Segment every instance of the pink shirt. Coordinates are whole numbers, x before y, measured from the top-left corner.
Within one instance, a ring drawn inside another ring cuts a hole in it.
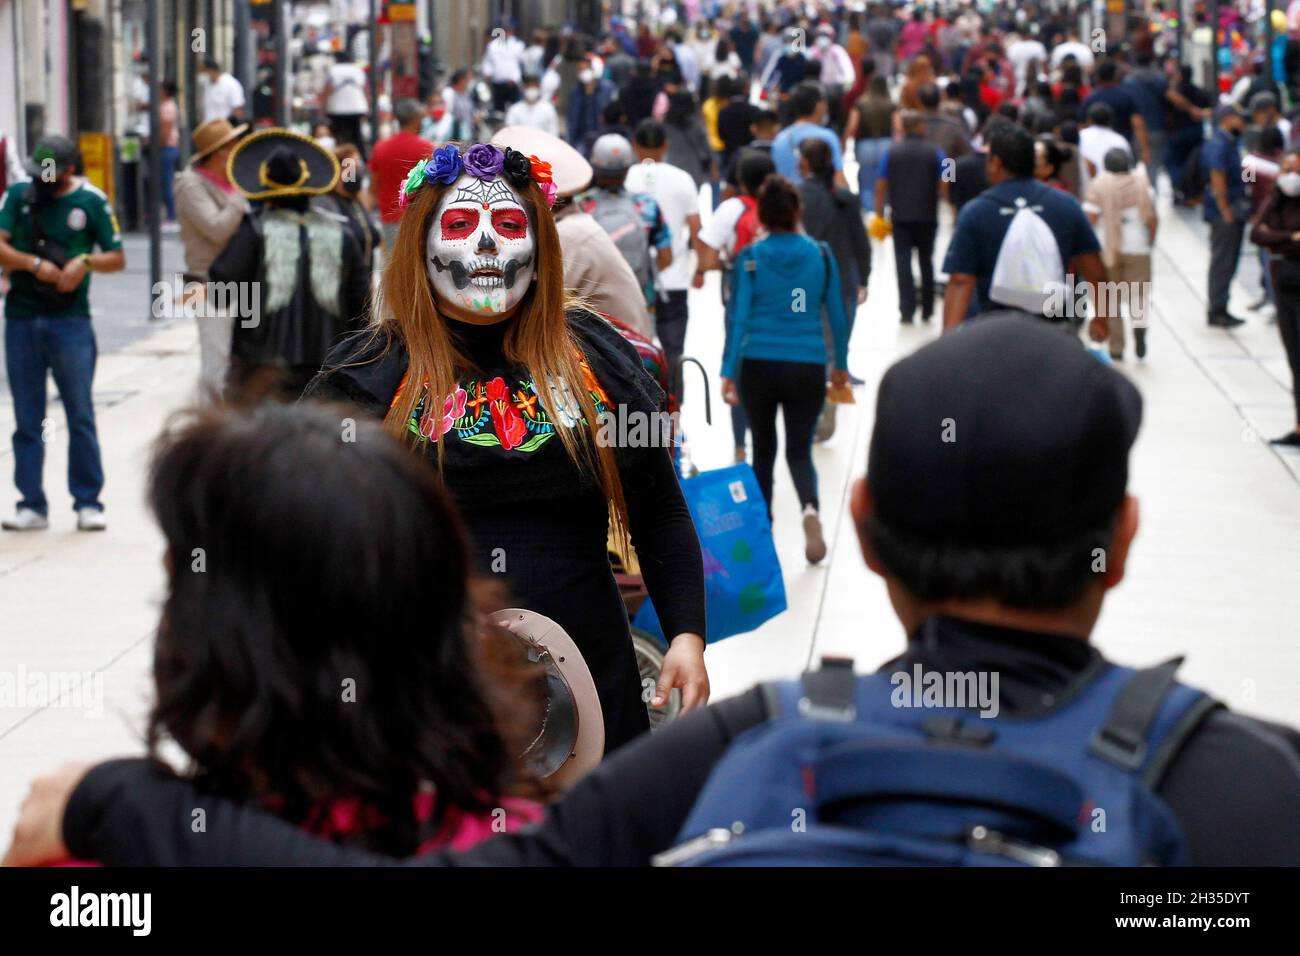
[[[179,146],[178,109],[176,101],[172,98],[164,101],[160,104],[159,111],[160,124],[161,128],[171,130],[163,139],[162,146],[175,148]]]

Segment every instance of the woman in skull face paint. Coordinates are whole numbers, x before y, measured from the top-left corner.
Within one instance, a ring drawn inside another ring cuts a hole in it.
[[[673,687],[681,687],[683,710],[705,704],[710,689],[703,660],[705,617],[702,561],[698,541],[666,448],[615,446],[614,428],[601,434],[601,415],[653,414],[661,410],[665,396],[643,367],[634,348],[603,318],[572,301],[564,290],[561,251],[550,208],[555,194],[548,163],[482,143],[463,152],[452,143],[412,169],[399,198],[405,209],[392,258],[385,271],[375,327],[339,345],[306,396],[350,401],[377,416],[437,468],[467,521],[481,571],[499,576],[520,605],[555,619],[577,643],[596,683],[604,716],[607,752],[648,728],[647,703],[660,707]],[[635,544],[646,584],[671,643],[657,686],[642,688],[625,612],[606,554],[610,521]]]

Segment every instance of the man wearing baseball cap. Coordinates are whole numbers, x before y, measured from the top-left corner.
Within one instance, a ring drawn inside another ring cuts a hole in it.
[[[597,138],[592,147],[590,160],[593,171],[593,187],[576,199],[580,208],[592,216],[613,239],[636,276],[648,307],[655,303],[655,272],[669,267],[673,259],[672,236],[656,200],[647,193],[632,193],[625,188],[626,176],[637,158],[628,138],[610,132]]]
[[[855,484],[850,507],[867,565],[882,577],[907,641],[902,654],[882,667],[883,674],[998,675],[992,691],[999,712],[1042,734],[1043,757],[1090,774],[1138,773],[1167,809],[1124,831],[1124,807],[1083,805],[1083,826],[1101,834],[1091,845],[1103,850],[1112,833],[1096,829],[1098,808],[1111,813],[1115,841],[1180,830],[1192,865],[1295,865],[1300,859],[1300,738],[1294,729],[1235,714],[1175,682],[1172,665],[1148,670],[1133,694],[1133,672],[1117,671],[1091,642],[1106,595],[1122,582],[1138,523],[1138,505],[1127,489],[1130,451],[1140,425],[1142,402],[1132,383],[1046,324],[1026,316],[990,317],[926,346],[894,365],[881,380],[867,475]],[[62,771],[38,783],[24,809],[10,863],[29,864],[75,856],[116,865],[326,865],[382,863],[384,858],[323,842],[263,810],[212,797],[141,759]],[[430,853],[411,864],[641,865],[675,844],[699,794],[732,741],[770,717],[767,688],[760,687],[703,709],[627,745],[570,789],[531,832],[485,842],[467,854]],[[967,716],[926,721],[911,750],[932,739],[956,777],[971,756],[999,747],[1000,721],[983,721],[968,707]],[[1015,806],[1042,793],[1042,780],[1021,770],[997,778],[997,804]],[[188,817],[167,808],[201,806],[227,840],[193,840]],[[862,620],[858,634],[876,650],[889,622]],[[757,775],[727,783],[732,794],[768,787]],[[907,818],[880,811],[875,827],[896,833]],[[823,668],[820,688],[856,686]],[[878,679],[858,691],[893,695]],[[790,768],[769,763],[760,769],[778,775]],[[838,776],[849,780],[853,769],[840,760]],[[1062,725],[1084,733],[1068,743]]]
[[[41,530],[48,527],[48,503],[43,490],[47,377],[52,372],[66,414],[69,431],[68,480],[80,531],[102,530],[106,527],[100,495],[104,480],[92,400],[96,345],[90,317],[89,290],[91,272],[118,272],[126,265],[118,224],[106,195],[78,175],[80,160],[76,146],[66,137],[54,135],[39,140],[25,168],[33,180],[9,186],[0,205],[0,266],[12,277],[5,307],[6,368],[17,424],[13,437],[15,481],[21,496],[15,515],[0,522],[5,531]]]

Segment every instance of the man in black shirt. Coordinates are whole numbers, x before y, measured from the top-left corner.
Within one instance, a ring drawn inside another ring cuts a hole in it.
[[[718,78],[729,101],[718,111],[717,122],[718,134],[724,145],[722,161],[723,169],[727,168],[737,150],[749,144],[755,137],[752,127],[763,110],[748,101],[749,79],[743,75],[735,79]]]
[[[744,71],[749,72],[754,68],[754,52],[760,36],[759,31],[751,18],[745,16],[734,25],[730,32],[730,38]]]
[[[1147,127],[1137,101],[1130,89],[1120,83],[1119,63],[1112,59],[1107,59],[1097,67],[1098,87],[1082,103],[1083,114],[1087,115],[1089,108],[1096,103],[1104,103],[1111,108],[1114,130],[1128,140],[1136,155],[1143,162],[1150,166],[1151,154]]]
[[[747,144],[740,147],[733,152],[725,165],[722,178],[724,184],[723,198],[729,198],[739,192],[739,173],[740,165],[748,156],[757,155],[771,157],[773,140],[780,127],[778,117],[775,111],[758,109],[754,115],[750,126],[751,138]]]
[[[1050,326],[1025,317],[989,318],[941,338],[893,366],[881,382],[867,476],[853,488],[851,509],[868,567],[882,576],[908,642],[903,655],[885,665],[889,671],[996,672],[1001,713],[1041,713],[1075,697],[1107,664],[1090,641],[1108,591],[1121,583],[1138,522],[1137,502],[1127,494],[1128,454],[1139,424],[1142,400],[1133,386]],[[38,781],[24,806],[7,863],[30,864],[72,856],[123,865],[374,865],[397,861],[324,842],[260,809],[213,796],[141,759],[64,770]],[[672,845],[715,763],[736,736],[766,719],[764,696],[758,688],[696,712],[621,748],[558,801],[534,829],[498,836],[465,853],[439,852],[408,861],[411,865],[641,865]],[[1183,830],[1196,865],[1275,865],[1300,863],[1300,733],[1218,708],[1203,715],[1153,785]],[[206,814],[206,831],[195,834],[191,826],[197,808]]]
[[[901,114],[902,140],[889,146],[881,159],[875,185],[875,214],[882,218],[888,202],[892,226],[901,323],[912,324],[917,306],[917,290],[912,271],[912,258],[915,250],[920,270],[920,306],[922,321],[930,321],[934,310],[934,243],[937,230],[939,201],[946,188],[945,170],[950,162],[942,150],[926,138],[922,115],[906,109]]]

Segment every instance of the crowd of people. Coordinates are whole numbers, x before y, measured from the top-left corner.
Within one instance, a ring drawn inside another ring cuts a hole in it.
[[[1121,779],[1141,796],[1115,802],[1113,837],[1088,826],[1083,803],[1052,831],[1017,816],[1023,794],[1003,794],[998,818],[1022,849],[1061,862],[1300,863],[1300,733],[1233,713],[1163,670],[1134,671],[1109,662],[1088,642],[1108,593],[1122,582],[1139,515],[1127,480],[1143,399],[1113,363],[1147,355],[1159,199],[1200,206],[1209,233],[1208,325],[1230,331],[1229,289],[1249,226],[1293,376],[1300,382],[1300,162],[1282,106],[1291,92],[1264,68],[1220,96],[1145,33],[1098,49],[1068,6],[1014,7],[683,3],[666,25],[615,17],[602,35],[541,31],[524,41],[507,21],[494,30],[478,66],[491,103],[477,104],[464,69],[427,100],[399,99],[389,134],[363,144],[347,60],[331,73],[329,132],[250,131],[225,109],[199,126],[174,198],[188,276],[204,287],[255,287],[257,322],[215,303],[200,321],[202,409],[168,429],[153,454],[148,499],[167,543],[168,592],[156,639],[149,749],[174,741],[194,764],[184,779],[148,759],[69,768],[36,782],[7,860],[31,865],[73,858],[119,864],[490,863],[642,865],[690,837],[697,800],[731,779],[713,771],[782,710],[770,686],[709,705],[706,564],[671,452],[601,440],[601,416],[614,409],[655,415],[670,399],[633,343],[656,340],[671,374],[682,362],[693,294],[717,271],[727,339],[717,364],[739,461],[751,461],[770,518],[780,443],[797,497],[807,562],[827,558],[813,446],[833,434],[836,406],[853,401],[852,335],[868,318],[873,257],[890,237],[901,324],[938,321],[944,334],[894,365],[880,382],[868,464],[849,507],[867,568],[881,577],[910,644],[886,669],[1001,673],[1000,710],[1024,727],[1023,754],[1058,734],[1053,767],[1088,798]],[[119,235],[104,196],[82,185],[69,143],[38,146],[60,172],[56,189],[12,186],[0,210],[0,264],[13,278],[5,325],[21,504],[6,529],[48,526],[40,475],[45,369],[53,369],[73,427],[70,483],[83,529],[103,529],[86,272],[122,268]],[[559,624],[579,647],[600,699],[606,761],[562,794],[518,760],[537,717],[536,676],[490,618],[506,598]],[[644,686],[608,551],[614,539],[633,546],[668,644],[659,679]],[[889,688],[864,677],[848,687],[829,669],[805,676],[799,713],[847,712],[881,742]],[[837,825],[975,846],[968,827],[916,813],[846,815]],[[943,726],[917,724],[917,739],[987,746],[979,721],[958,710]],[[979,419],[986,440],[934,441],[932,422]],[[685,716],[650,735],[648,711],[676,692]],[[858,848],[865,862],[914,860],[906,842]],[[360,720],[339,706],[340,674],[363,686]],[[205,808],[206,839],[194,840],[176,806]],[[918,807],[936,794],[914,783],[889,797]],[[964,808],[980,801],[956,782],[943,798]],[[192,574],[186,556],[202,546],[210,573]],[[935,261],[948,206],[955,220],[940,264]],[[339,421],[357,418],[356,434],[340,443]],[[1300,396],[1296,429],[1276,442],[1300,447]]]

